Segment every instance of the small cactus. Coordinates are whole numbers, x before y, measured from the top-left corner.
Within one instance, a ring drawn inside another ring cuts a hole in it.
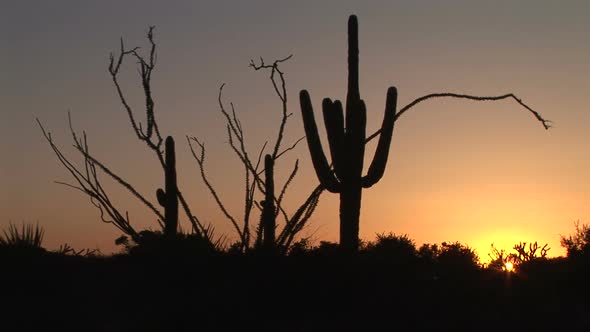
[[[305,89],[300,92],[300,102],[307,141],[315,170],[320,182],[328,191],[340,194],[340,244],[345,251],[352,252],[358,251],[359,239],[359,223],[362,192],[362,188],[369,188],[380,180],[384,173],[389,151],[396,113],[397,91],[395,87],[390,87],[387,92],[386,107],[379,140],[375,155],[366,175],[362,177],[366,135],[366,109],[364,101],[360,98],[359,83],[359,71],[358,24],[356,15],[351,15],[348,22],[348,89],[346,101],[346,112],[344,116],[341,101],[325,98],[322,103],[324,120],[326,128],[334,170],[332,170],[323,151],[316,124],[309,94]]]
[[[164,225],[164,234],[167,236],[172,236],[176,235],[178,226],[178,193],[176,167],[175,148],[174,139],[170,136],[168,136],[165,141],[165,190],[159,188],[156,193],[159,204],[165,209],[164,218],[165,216]]]
[[[275,245],[276,213],[274,190],[274,161],[271,155],[267,154],[265,157],[265,199],[261,203],[262,209],[260,226],[263,228],[263,238],[262,245],[265,250],[272,251]]]

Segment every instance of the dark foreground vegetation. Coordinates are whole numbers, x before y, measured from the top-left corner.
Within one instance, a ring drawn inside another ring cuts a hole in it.
[[[336,244],[323,242],[313,248],[304,241],[295,245],[288,256],[272,256],[262,250],[241,253],[230,248],[221,251],[198,245],[198,239],[168,239],[154,232],[152,240],[140,245],[130,245],[119,255],[103,256],[91,251],[77,251],[65,246],[54,252],[41,248],[42,233],[35,243],[34,229],[30,229],[27,241],[3,241],[0,246],[3,316],[4,331],[229,331],[242,330],[269,331],[434,330],[447,331],[452,329],[476,331],[520,330],[587,330],[590,326],[590,286],[590,251],[580,232],[562,241],[568,250],[568,258],[545,258],[536,251],[528,258],[515,253],[493,257],[497,261],[483,266],[473,250],[459,243],[416,246],[407,236],[379,235],[376,241],[364,245],[357,255],[341,254]],[[517,264],[514,272],[507,272],[497,259]]]

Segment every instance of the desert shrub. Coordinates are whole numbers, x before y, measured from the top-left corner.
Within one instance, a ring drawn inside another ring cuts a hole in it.
[[[228,254],[232,256],[239,256],[244,254],[243,248],[244,246],[241,241],[238,240],[230,244],[226,250],[224,251]]]
[[[492,242],[491,251],[488,255],[491,260],[486,267],[491,270],[502,271],[518,270],[526,264],[531,265],[530,263],[536,263],[542,260],[546,260],[547,253],[550,249],[547,244],[540,247],[537,241],[528,243],[526,242],[520,242],[512,247],[513,252],[508,252],[505,250],[496,248]]]
[[[588,255],[590,252],[590,225],[586,224],[582,224],[578,221],[574,222],[575,229],[574,233],[568,236],[560,235],[560,240],[561,246],[567,250],[567,257],[572,258],[578,257],[584,255]]]
[[[311,249],[305,253],[311,256],[322,257],[332,257],[340,255],[342,252],[338,243],[327,241],[320,241],[319,245],[311,247]],[[304,253],[301,250],[300,253]]]
[[[84,257],[90,258],[91,257],[98,257],[102,255],[100,250],[98,249],[88,249],[90,248],[76,250],[68,244],[66,243],[62,245],[56,250],[54,251],[53,252],[59,255],[69,256]]]
[[[198,234],[189,234],[179,233],[172,236],[164,234],[160,231],[145,230],[140,232],[137,240],[131,240],[125,236],[120,237],[114,242],[118,245],[122,245],[127,253],[131,255],[150,256],[187,256],[210,255],[218,252],[217,248],[209,241]]]
[[[309,238],[303,238],[298,241],[292,244],[292,245],[289,250],[289,256],[292,256],[297,257],[309,255],[309,254],[313,249],[313,247]]]
[[[415,243],[407,234],[397,235],[393,233],[387,234],[377,234],[377,238],[375,242],[369,242],[362,252],[367,256],[374,259],[385,260],[397,263],[408,263],[416,261],[417,257],[417,252]]]
[[[466,245],[457,242],[451,243],[443,242],[437,260],[441,268],[449,272],[454,272],[476,270],[480,268],[479,258],[475,250]]]
[[[527,242],[520,242],[513,247],[515,253],[511,254],[512,260],[514,265],[519,265],[523,263],[546,258],[547,253],[550,249],[547,243],[540,248],[536,241],[532,242],[527,246]]]
[[[497,249],[492,242],[490,252],[488,255],[490,258],[490,263],[488,263],[486,267],[491,270],[502,271],[506,270],[506,264],[510,262],[510,263],[514,264],[512,261],[511,254],[507,253],[505,249]]]

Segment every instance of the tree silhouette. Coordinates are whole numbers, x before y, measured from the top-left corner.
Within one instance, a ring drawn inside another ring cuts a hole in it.
[[[560,240],[561,246],[565,248],[567,252],[568,257],[577,257],[586,254],[590,253],[590,225],[586,224],[582,224],[578,221],[574,222],[575,229],[572,235],[567,236],[561,235]]]
[[[118,56],[110,55],[109,72],[124,110],[127,114],[132,128],[138,139],[144,142],[156,157],[163,171],[166,185],[165,190],[157,189],[156,194],[158,201],[164,208],[163,214],[152,201],[135,189],[133,185],[113,171],[90,152],[86,132],[79,137],[73,127],[71,117],[68,112],[68,119],[75,150],[81,155],[84,161],[83,166],[78,166],[67,157],[55,143],[50,133],[43,126],[39,118],[37,121],[45,138],[62,164],[69,172],[78,184],[73,184],[57,182],[78,190],[88,196],[92,204],[99,209],[101,220],[106,223],[111,223],[137,243],[141,242],[142,236],[131,224],[128,212],[122,212],[110,198],[100,179],[100,173],[105,174],[128,191],[154,213],[164,233],[168,235],[175,235],[178,230],[178,203],[179,201],[191,226],[191,233],[212,245],[217,246],[221,244],[222,238],[214,239],[212,225],[204,226],[191,210],[176,182],[175,148],[173,137],[167,137],[165,144],[157,122],[155,114],[155,106],[151,81],[152,73],[156,66],[156,44],[154,40],[154,27],[150,27],[147,36],[150,45],[148,57],[139,54],[139,47],[126,50],[122,37],[120,41],[120,52]],[[138,61],[141,82],[145,99],[144,109],[146,117],[145,128],[135,117],[134,109],[127,100],[119,81],[119,72],[124,61],[128,56]],[[167,148],[163,152],[163,144]],[[121,238],[120,243],[126,242]]]
[[[350,15],[348,23],[348,86],[345,116],[340,101],[325,98],[322,103],[323,115],[333,164],[328,163],[322,147],[313,113],[313,109],[309,93],[305,90],[300,91],[300,102],[303,121],[308,145],[314,168],[320,182],[328,191],[340,194],[340,244],[346,252],[357,253],[359,242],[358,238],[362,189],[370,187],[379,181],[383,175],[387,161],[394,124],[404,113],[421,102],[431,99],[448,97],[481,101],[490,101],[510,98],[515,100],[537,118],[547,130],[551,122],[546,120],[538,113],[525,104],[513,94],[497,96],[474,96],[452,93],[435,93],[420,97],[396,112],[397,90],[393,86],[387,90],[385,113],[381,129],[366,138],[366,108],[364,102],[360,97],[358,67],[359,63],[358,32],[358,24],[356,15]],[[380,135],[375,155],[366,175],[362,177],[365,143]]]
[[[276,137],[272,143],[265,142],[255,160],[248,150],[244,131],[233,102],[228,109],[223,101],[222,94],[225,84],[220,86],[218,98],[219,108],[226,121],[227,136],[230,147],[242,163],[245,181],[244,209],[242,218],[237,217],[229,211],[221,196],[217,191],[206,173],[206,152],[204,142],[195,137],[187,137],[191,151],[197,163],[201,178],[219,208],[232,225],[239,237],[239,243],[235,244],[233,248],[242,252],[256,248],[262,248],[285,255],[299,232],[305,227],[316,207],[324,188],[320,184],[310,191],[307,197],[291,215],[283,207],[287,190],[296,177],[299,167],[298,159],[287,179],[278,192],[278,197],[275,193],[275,181],[274,176],[279,159],[294,149],[303,138],[303,136],[287,147],[283,147],[284,135],[288,121],[292,114],[288,110],[288,96],[285,75],[279,65],[291,59],[291,55],[285,58],[274,61],[268,65],[261,57],[259,64],[251,61],[250,66],[256,71],[270,71],[270,81],[281,104],[281,116]],[[256,207],[261,214],[257,225],[251,225],[252,214]],[[265,198],[259,202],[255,200],[257,191]],[[284,224],[282,228],[278,227],[277,217],[281,217]],[[264,154],[268,145],[272,145],[269,153]],[[260,169],[262,163],[265,169]]]

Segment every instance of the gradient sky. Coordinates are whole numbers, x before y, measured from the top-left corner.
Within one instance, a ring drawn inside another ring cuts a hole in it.
[[[216,104],[219,85],[226,82],[225,99],[235,103],[244,124],[251,152],[258,150],[264,141],[274,136],[281,109],[266,74],[248,68],[248,62],[261,56],[268,61],[294,54],[285,66],[292,116],[286,132],[289,143],[303,135],[297,95],[301,89],[309,89],[318,113],[322,97],[343,98],[346,92],[346,21],[351,13],[359,16],[361,93],[368,106],[368,132],[373,132],[381,122],[386,89],[392,84],[399,88],[399,106],[428,93],[447,91],[483,95],[517,94],[522,100],[556,124],[549,132],[512,101],[480,103],[445,99],[421,104],[397,122],[385,177],[371,189],[364,191],[360,237],[370,240],[382,232],[408,233],[418,244],[457,240],[475,247],[484,260],[492,242],[506,250],[519,241],[549,242],[551,255],[562,255],[558,235],[572,233],[574,221],[590,222],[590,114],[587,109],[590,90],[590,2],[534,0],[518,1],[218,1],[18,1],[0,3],[0,152],[0,228],[5,228],[9,222],[38,222],[46,229],[45,247],[54,248],[65,242],[77,248],[99,248],[104,252],[113,252],[117,229],[100,221],[97,210],[78,192],[52,182],[71,180],[41,135],[34,118],[40,118],[69,156],[75,157],[67,127],[67,110],[71,111],[76,129],[87,130],[93,153],[155,201],[155,191],[164,180],[152,155],[133,135],[107,71],[108,53],[117,50],[121,35],[129,46],[148,46],[144,37],[148,26],[154,25],[158,48],[158,66],[152,77],[160,130],[177,138],[180,181],[196,215],[215,225],[217,233],[236,238],[198,176],[196,166],[182,137],[187,134],[199,137],[207,143],[209,175],[233,214],[241,214],[242,169],[226,143],[223,119]],[[304,143],[279,163],[281,180],[296,158],[301,159],[301,171],[287,198],[292,209],[318,183]],[[304,234],[319,240],[338,240],[338,196],[326,193]],[[125,193],[112,187],[112,195],[138,228],[157,227],[155,218]],[[132,103],[141,111],[140,87],[133,62],[127,62],[122,81]]]

